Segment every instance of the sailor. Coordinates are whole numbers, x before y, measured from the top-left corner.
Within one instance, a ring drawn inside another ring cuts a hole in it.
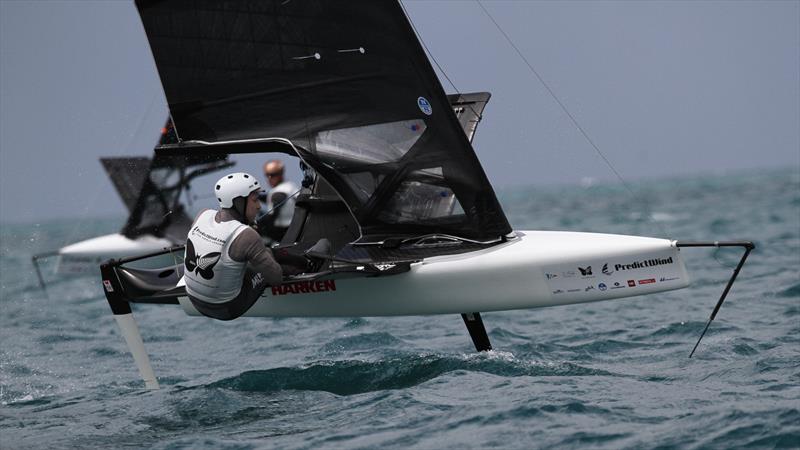
[[[254,303],[268,285],[280,284],[284,272],[269,248],[265,247],[258,233],[251,226],[260,208],[259,194],[262,188],[254,176],[242,172],[226,175],[216,183],[214,192],[220,207],[219,211],[206,209],[198,215],[189,232],[186,247],[184,275],[188,297],[198,311],[207,316],[221,320],[232,320],[244,314]]]
[[[279,160],[269,160],[264,165],[264,174],[269,184],[270,189],[264,198],[267,213],[258,220],[259,233],[279,243],[288,228],[291,222],[294,213],[295,197],[299,189],[294,183],[284,179],[284,163]]]

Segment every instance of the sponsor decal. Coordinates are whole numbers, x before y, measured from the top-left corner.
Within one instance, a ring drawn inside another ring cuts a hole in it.
[[[618,289],[625,288],[626,286],[619,282],[614,282],[614,286],[611,287],[611,289]]]
[[[226,241],[215,237],[205,233],[200,230],[198,226],[196,226],[192,229],[191,234],[193,236],[198,236],[209,242],[214,242],[223,245],[227,242]]]
[[[602,273],[606,275],[610,275],[613,274],[614,271],[609,269],[608,267],[608,263],[605,263],[602,268]]]
[[[648,278],[650,279],[644,279],[638,280],[638,284],[640,285],[645,284],[651,284],[656,282],[657,281],[653,278]]]
[[[577,272],[573,270],[569,270],[561,273],[561,275],[565,278],[572,278],[576,276],[577,274]]]
[[[592,267],[590,266],[588,266],[585,268],[578,267],[579,270],[582,276],[591,276],[592,274]]]
[[[189,238],[186,245],[186,258],[184,262],[187,271],[196,273],[206,280],[211,280],[214,276],[214,267],[219,261],[221,256],[221,252],[212,252],[201,256],[196,254],[192,241]]]
[[[312,293],[334,291],[336,290],[335,280],[320,280],[316,281],[305,281],[283,284],[271,287],[272,295],[282,295],[304,293]]]
[[[598,288],[601,291],[605,291],[607,289],[607,285],[604,283],[599,283]]]
[[[673,259],[674,258],[670,257],[665,259],[655,258],[646,260],[638,261],[628,264],[617,264],[613,267],[618,271],[623,270],[628,270],[644,268],[657,266],[662,265],[673,264]]]
[[[383,271],[388,270],[396,266],[396,264],[375,264],[374,266],[380,270]]]
[[[572,293],[577,292],[581,292],[581,289],[569,289],[566,291]]]
[[[627,280],[627,283],[629,287],[635,287],[636,285],[635,281],[633,280]]]
[[[547,280],[550,280],[555,278],[559,276],[556,274],[549,273],[545,273]]]
[[[558,289],[551,292],[554,294],[559,294],[564,293],[564,291],[560,289]]]
[[[261,273],[259,272],[254,275],[251,279],[251,283],[253,288],[254,288],[263,282],[263,277]]]
[[[428,100],[424,97],[420,96],[417,100],[417,103],[420,110],[425,114],[430,116],[432,113],[432,107]]]
[[[586,292],[590,291],[591,290],[595,290],[594,285],[591,285],[587,287],[583,290]]]
[[[677,280],[680,278],[678,277],[662,277],[658,280],[661,282],[663,282]]]
[[[110,280],[103,280],[103,284],[106,291],[109,292],[114,292],[114,290]]]

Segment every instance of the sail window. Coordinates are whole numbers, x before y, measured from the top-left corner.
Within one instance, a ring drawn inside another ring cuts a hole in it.
[[[344,179],[349,184],[352,189],[354,194],[359,198],[362,203],[366,203],[380,184],[385,178],[383,174],[368,172],[356,172],[354,173],[348,173]]]
[[[321,155],[343,163],[373,164],[397,161],[403,157],[426,130],[426,123],[422,120],[407,120],[356,127],[322,131],[315,136],[316,151]]]
[[[401,182],[394,194],[380,214],[378,218],[387,223],[426,223],[443,221],[447,222],[447,218],[464,215],[464,210],[452,190],[446,186],[441,176],[441,167],[420,170],[413,172],[409,178]]]
[[[181,192],[179,188],[180,180],[180,172],[173,167],[152,168],[149,177],[149,181],[145,183],[140,201],[145,206],[133,215],[138,215],[137,229],[146,230],[151,233],[163,225],[165,218],[172,213],[178,211],[172,211],[179,205],[178,198]]]

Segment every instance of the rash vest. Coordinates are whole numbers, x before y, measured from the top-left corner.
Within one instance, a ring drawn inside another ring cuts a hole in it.
[[[211,303],[221,303],[235,298],[240,292],[247,262],[234,261],[229,254],[229,248],[234,240],[247,226],[235,220],[218,223],[215,220],[216,210],[207,210],[200,215],[193,225],[187,237],[186,250],[184,261],[185,269],[184,275],[187,293],[196,298]]]
[[[269,191],[267,198],[267,211],[271,211],[274,207],[272,199],[273,195],[277,193],[282,193],[286,195],[287,199],[282,205],[278,215],[275,219],[274,226],[279,227],[288,228],[294,215],[295,198],[291,196],[296,193],[298,189],[296,185],[289,181],[284,181]]]

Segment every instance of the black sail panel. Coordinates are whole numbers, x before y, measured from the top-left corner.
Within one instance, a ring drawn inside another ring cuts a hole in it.
[[[151,162],[150,158],[144,157],[108,157],[99,159],[118,193],[129,212],[131,212],[135,209],[138,196],[147,177]]]
[[[299,147],[300,156],[336,189],[356,218],[364,235],[441,232],[478,240],[492,240],[509,233],[511,229],[474,152],[399,3],[393,0],[304,1],[136,1],[163,85],[179,140],[217,142],[279,137],[289,139]]]

